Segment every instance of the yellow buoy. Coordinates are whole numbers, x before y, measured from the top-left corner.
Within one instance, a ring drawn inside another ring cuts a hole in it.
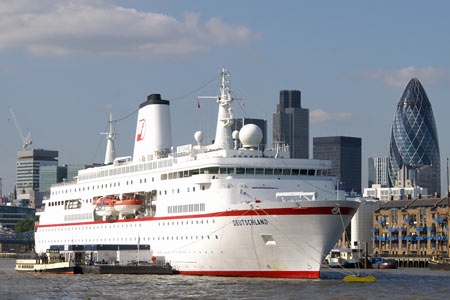
[[[345,276],[343,279],[344,282],[375,282],[376,280],[374,276],[364,276],[364,277],[348,275],[349,276]]]

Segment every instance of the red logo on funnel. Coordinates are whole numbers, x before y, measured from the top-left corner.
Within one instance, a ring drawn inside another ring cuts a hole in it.
[[[144,139],[145,135],[146,126],[146,122],[145,119],[141,119],[140,121],[139,119],[138,128],[137,141],[140,141]]]

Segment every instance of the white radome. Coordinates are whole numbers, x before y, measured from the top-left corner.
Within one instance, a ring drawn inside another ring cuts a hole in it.
[[[194,138],[198,145],[200,145],[202,143],[203,139],[203,132],[201,131],[196,131],[194,134]]]
[[[235,140],[239,139],[239,132],[240,131],[236,130],[232,132],[232,139]]]
[[[242,144],[244,148],[251,147],[258,147],[262,141],[263,135],[262,131],[257,125],[253,124],[248,124],[243,126],[239,132],[239,137]]]

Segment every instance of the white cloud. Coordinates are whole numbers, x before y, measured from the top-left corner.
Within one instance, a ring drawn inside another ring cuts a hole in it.
[[[431,66],[420,68],[413,66],[403,68],[399,69],[387,70],[379,70],[362,74],[362,77],[368,79],[375,79],[382,80],[386,85],[396,87],[404,87],[408,83],[410,79],[416,77],[422,82],[427,85],[435,85],[443,83],[447,83],[450,81],[450,77],[449,73],[447,69],[441,69],[435,68]]]
[[[343,112],[335,113],[329,113],[323,110],[319,109],[310,112],[310,120],[311,124],[324,123],[324,122],[337,121],[341,121],[348,120],[352,118],[352,114],[350,113]]]
[[[185,21],[179,21],[169,16],[159,13],[145,12],[108,3],[104,0],[78,1],[63,0],[57,1],[42,0],[38,1],[32,0],[0,0],[0,49],[13,48],[23,48],[32,53],[39,54],[89,54],[112,55],[166,56],[187,54],[206,51],[217,45],[230,44],[245,46],[259,36],[244,26],[235,26],[227,24],[219,17],[214,17],[202,24],[199,20],[199,15],[194,13],[185,13]]]

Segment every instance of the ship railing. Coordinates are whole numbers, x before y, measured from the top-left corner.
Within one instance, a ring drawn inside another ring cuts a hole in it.
[[[280,192],[276,193],[276,199],[281,198],[280,200],[283,202],[290,202],[302,200],[312,201],[316,200],[317,196],[317,192]]]

